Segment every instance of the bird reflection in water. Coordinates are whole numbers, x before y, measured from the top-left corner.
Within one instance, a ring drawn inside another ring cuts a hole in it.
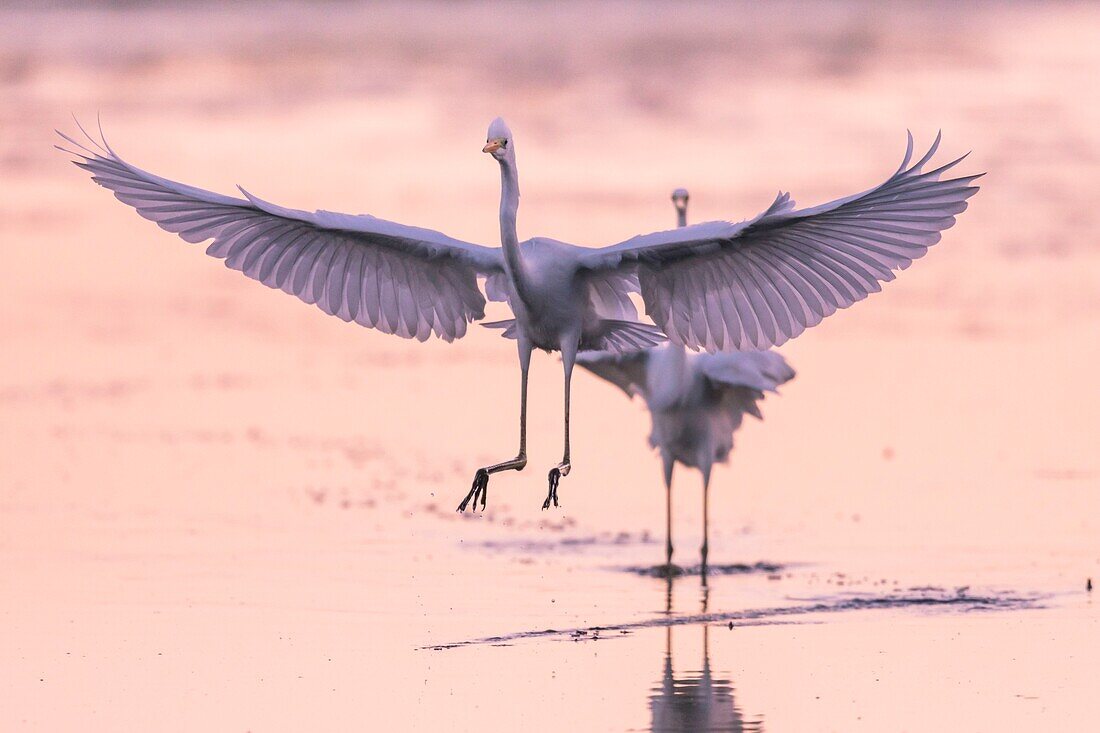
[[[651,731],[663,733],[690,731],[754,732],[763,730],[760,720],[746,720],[735,703],[731,681],[711,670],[709,648],[709,623],[701,625],[702,643],[702,664],[700,669],[677,673],[674,667],[672,641],[673,625],[666,626],[664,661],[661,679],[650,694]],[[666,588],[666,612],[671,618],[673,578],[669,577]],[[703,614],[707,612],[708,590],[704,576],[701,605]],[[683,627],[685,632],[691,632],[694,627]]]

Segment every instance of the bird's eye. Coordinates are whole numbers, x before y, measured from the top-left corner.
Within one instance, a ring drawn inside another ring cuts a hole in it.
[[[502,139],[501,142],[501,146],[505,148],[506,148],[508,144],[508,140],[506,139]]]

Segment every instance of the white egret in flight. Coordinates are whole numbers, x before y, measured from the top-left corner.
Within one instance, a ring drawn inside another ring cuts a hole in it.
[[[775,391],[779,385],[793,378],[795,373],[779,353],[757,351],[691,354],[681,345],[672,343],[631,353],[585,352],[577,356],[579,365],[620,388],[630,396],[641,395],[650,414],[652,427],[648,443],[660,453],[666,490],[666,565],[671,577],[673,555],[671,505],[672,480],[675,463],[700,470],[703,482],[703,540],[701,548],[701,566],[705,578],[709,547],[709,484],[714,463],[727,463],[733,444],[733,433],[739,428],[746,413],[762,419],[757,402],[763,399],[765,391]],[[687,190],[677,189],[672,196],[680,227],[686,226]]]
[[[242,198],[209,192],[146,172],[121,159],[102,138],[87,147],[66,136],[77,164],[141,215],[192,243],[212,240],[206,252],[265,285],[283,290],[344,320],[407,338],[424,340],[433,334],[448,341],[464,336],[468,323],[483,318],[485,300],[477,281],[484,277],[485,296],[509,303],[515,318],[494,324],[517,342],[521,372],[520,440],[515,458],[479,469],[459,511],[480,500],[484,508],[490,473],[524,468],[527,462],[525,434],[527,375],[532,349],[560,350],[565,374],[565,437],[562,461],[550,471],[546,507],[557,502],[558,480],[569,473],[569,386],[576,355],[581,350],[629,351],[654,345],[667,337],[676,344],[707,351],[766,349],[792,338],[836,311],[868,296],[938,241],[977,188],[969,185],[977,176],[939,180],[958,160],[924,173],[939,141],[911,167],[912,136],[901,168],[882,184],[863,193],[799,211],[784,192],[761,214],[740,223],[717,221],[639,236],[605,248],[585,248],[545,238],[518,239],[519,189],[515,139],[502,118],[491,122],[483,151],[498,161],[501,173],[500,248],[467,243],[432,230],[400,224],[369,216],[283,208],[241,189]],[[640,322],[629,295],[639,291],[656,326]],[[591,156],[600,155],[599,140],[589,140]]]

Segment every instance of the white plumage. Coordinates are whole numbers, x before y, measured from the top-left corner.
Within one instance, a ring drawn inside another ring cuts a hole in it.
[[[733,447],[733,434],[740,426],[746,413],[762,419],[757,403],[796,374],[779,353],[758,351],[690,354],[679,344],[667,344],[634,353],[591,352],[578,355],[578,364],[621,389],[630,396],[641,396],[650,414],[652,426],[649,442],[661,455],[666,492],[666,563],[671,569],[673,552],[671,509],[671,490],[675,463],[700,470],[703,480],[703,543],[701,548],[702,566],[705,572],[709,548],[709,486],[713,464],[726,462]],[[682,188],[672,193],[681,227],[685,226],[688,195]]]
[[[484,507],[489,474],[526,466],[525,421],[526,376],[532,349],[561,350],[565,374],[565,448],[562,462],[550,471],[546,506],[557,500],[557,482],[569,472],[568,425],[569,381],[577,352],[582,349],[632,349],[657,343],[666,334],[674,343],[710,350],[767,348],[794,336],[836,310],[863,298],[934,244],[977,189],[969,185],[976,176],[940,181],[939,177],[957,161],[924,174],[922,170],[937,146],[911,168],[912,137],[903,165],[887,182],[862,194],[798,212],[784,193],[762,214],[741,224],[714,222],[637,237],[604,249],[588,249],[539,237],[520,242],[516,230],[519,190],[514,138],[500,117],[490,126],[485,150],[499,162],[502,180],[500,248],[472,244],[432,231],[367,216],[303,211],[276,206],[242,190],[243,198],[224,196],[156,176],[124,161],[102,140],[87,147],[66,136],[77,164],[145,217],[190,242],[212,241],[206,252],[247,275],[343,319],[408,338],[461,338],[468,323],[483,318],[485,300],[477,281],[484,277],[489,296],[506,300],[516,318],[500,325],[517,340],[522,377],[520,450],[514,459],[480,469],[460,510],[480,497]],[[638,322],[628,293],[639,291],[656,326]]]

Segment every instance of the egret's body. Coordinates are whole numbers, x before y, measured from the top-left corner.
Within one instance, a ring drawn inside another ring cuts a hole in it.
[[[745,412],[759,417],[756,402],[795,375],[781,355],[774,352],[742,352],[711,354],[693,354],[676,345],[668,344],[632,354],[609,354],[589,351],[579,357],[579,364],[622,388],[628,393],[640,395],[651,414],[652,424],[650,442],[663,458],[666,476],[670,476],[675,463],[699,470],[707,482],[714,464],[726,462],[733,447],[733,434],[740,426]]]
[[[581,355],[577,363],[631,395],[641,396],[650,414],[652,426],[649,443],[661,456],[666,493],[666,563],[671,569],[673,556],[671,496],[673,474],[676,463],[699,470],[703,481],[703,542],[701,548],[702,566],[706,568],[709,549],[709,487],[712,469],[716,463],[726,463],[733,447],[733,434],[740,426],[746,413],[762,417],[756,402],[796,375],[782,357],[776,352],[689,353],[679,344],[668,344],[632,353],[589,352]],[[679,226],[686,226],[687,191],[678,188],[672,197],[677,209]]]
[[[526,387],[532,349],[560,350],[565,373],[565,444],[562,461],[550,471],[546,507],[557,502],[557,481],[569,472],[569,385],[576,354],[581,350],[629,351],[652,346],[664,340],[709,351],[765,349],[794,337],[832,313],[868,296],[937,241],[977,188],[969,185],[974,176],[939,182],[939,176],[956,162],[924,174],[921,170],[937,147],[910,168],[912,137],[902,168],[883,184],[862,194],[799,212],[784,193],[763,213],[742,223],[714,222],[636,237],[606,248],[584,248],[540,238],[520,242],[517,232],[519,188],[514,139],[500,118],[491,123],[484,150],[499,162],[501,175],[500,249],[464,242],[438,232],[363,215],[302,211],[278,206],[241,190],[244,198],[226,196],[165,179],[126,163],[103,140],[96,151],[67,137],[82,169],[149,220],[191,242],[211,241],[207,253],[270,287],[280,289],[343,319],[407,338],[453,340],[466,334],[468,323],[484,317],[485,297],[508,302],[516,318],[494,324],[517,341],[521,371],[520,447],[515,458],[479,469],[460,511],[480,498],[483,508],[489,474],[526,466]],[[629,293],[640,292],[656,325],[640,323]]]

